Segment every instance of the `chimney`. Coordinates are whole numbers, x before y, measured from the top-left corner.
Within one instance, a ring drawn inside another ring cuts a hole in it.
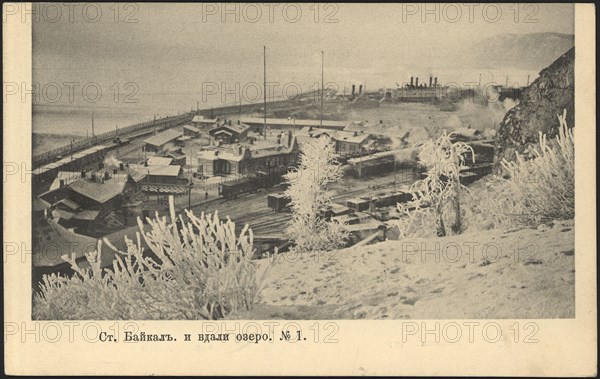
[[[355,93],[355,86],[353,83],[352,88],[352,97],[354,97]]]
[[[362,90],[363,86],[362,84],[360,85],[359,86],[359,94],[362,94]]]
[[[119,164],[119,170],[123,171],[124,169],[124,165],[121,161]]]
[[[410,86],[413,87],[414,78],[412,77],[410,77]]]
[[[429,87],[432,87],[433,79],[432,75],[431,77],[430,75],[429,82]]]
[[[81,175],[82,178],[85,178],[86,176],[86,171],[84,170],[82,170]]]
[[[418,76],[415,81],[415,86],[418,87],[419,87],[419,81]]]
[[[105,170],[104,175],[104,180],[108,180],[110,179],[110,175],[108,171],[107,173]]]
[[[97,181],[97,177],[95,173],[92,173],[91,176],[91,180],[92,182],[96,182]]]
[[[354,131],[353,135],[355,138],[358,134],[357,131]]]
[[[64,179],[60,179],[60,180],[59,184],[60,183],[59,187],[61,188],[65,186],[65,181]]]
[[[238,147],[238,155],[242,155],[243,149],[241,145],[239,146]]]
[[[232,124],[231,125],[231,120],[228,120],[228,125],[231,126]]]
[[[383,121],[381,120],[378,121],[380,122],[378,123],[383,124]]]
[[[219,150],[215,150],[214,153],[215,156],[218,156],[219,154]]]
[[[240,121],[238,118],[237,123],[239,125],[240,125]]]
[[[113,175],[117,175],[118,171],[116,168],[114,169],[113,170]]]
[[[277,143],[278,145],[281,144],[281,135],[280,133],[277,137]]]
[[[288,136],[287,147],[291,147],[292,137],[292,131],[288,131]]]

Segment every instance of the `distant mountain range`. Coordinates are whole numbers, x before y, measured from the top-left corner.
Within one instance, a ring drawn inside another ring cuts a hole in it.
[[[468,67],[477,68],[510,68],[540,70],[548,66],[564,53],[574,46],[574,35],[548,32],[549,33],[519,34],[508,33],[487,38],[466,49],[458,49],[456,58]]]

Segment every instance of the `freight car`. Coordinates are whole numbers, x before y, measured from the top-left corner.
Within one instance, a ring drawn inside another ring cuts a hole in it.
[[[272,169],[267,172],[259,171],[254,175],[244,178],[221,184],[220,187],[220,195],[227,199],[233,199],[242,194],[255,192],[260,189],[269,188],[284,181],[284,176],[287,171],[287,166],[286,168],[276,169]]]

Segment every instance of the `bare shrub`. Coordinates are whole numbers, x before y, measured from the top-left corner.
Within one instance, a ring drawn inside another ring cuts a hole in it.
[[[140,231],[155,258],[142,254],[141,237],[137,232],[137,244],[126,238],[127,251],[117,253],[111,270],[101,268],[102,241],[98,241],[98,249],[87,256],[91,269],[81,269],[71,257],[63,256],[77,274],[70,278],[54,275],[44,276],[40,294],[35,294],[33,306],[33,318],[39,319],[215,319],[240,309],[250,309],[258,293],[255,264],[250,260],[253,253],[253,234],[247,225],[236,238],[234,223],[229,219],[225,222],[220,220],[216,211],[214,215],[202,213],[200,217],[194,216],[192,212],[186,211],[187,221],[180,215],[176,218],[172,196],[170,200],[171,221],[157,215],[154,220],[148,219],[150,228],[145,234],[142,222],[138,217]],[[116,250],[106,239],[106,245]]]
[[[548,140],[547,136],[539,132],[539,144],[532,148],[529,159],[518,153],[514,161],[502,160],[502,165],[510,175],[509,185],[513,195],[523,209],[523,213],[526,217],[524,222],[529,223],[545,222],[557,219],[569,219],[574,217],[574,169],[575,165],[574,156],[574,138],[573,129],[569,128],[566,122],[566,109],[562,115],[558,115],[560,126],[558,134],[554,140]]]
[[[311,139],[303,145],[298,167],[289,172],[286,176],[289,186],[285,193],[291,200],[290,204],[293,216],[287,229],[287,233],[295,242],[298,249],[303,251],[326,250],[334,249],[342,245],[347,237],[347,233],[342,224],[327,221],[319,217],[319,211],[332,204],[332,200],[335,192],[326,188],[328,184],[341,181],[343,174],[341,167],[337,163],[337,155],[332,141],[326,135],[319,138]]]
[[[419,160],[426,167],[427,175],[424,179],[416,181],[410,188],[413,198],[408,203],[398,204],[398,210],[405,216],[399,220],[398,225],[400,232],[403,236],[425,236],[434,231],[439,237],[449,234],[445,224],[451,223],[450,230],[454,233],[460,233],[462,229],[461,222],[462,216],[460,204],[461,191],[467,188],[460,183],[460,172],[464,167],[466,153],[470,152],[474,161],[474,152],[470,146],[462,142],[452,142],[452,134],[445,131],[436,141],[430,140],[423,145],[419,153]]]

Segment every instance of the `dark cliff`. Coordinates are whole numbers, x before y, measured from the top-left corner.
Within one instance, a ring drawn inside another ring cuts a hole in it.
[[[522,94],[519,99],[519,104],[507,112],[500,124],[496,140],[496,163],[500,162],[502,158],[513,159],[515,151],[522,153],[530,145],[538,142],[540,131],[552,138],[556,135],[560,124],[557,115],[562,113],[565,108],[567,112],[567,122],[570,127],[574,127],[574,47],[560,57],[549,66],[541,71],[539,76]]]

